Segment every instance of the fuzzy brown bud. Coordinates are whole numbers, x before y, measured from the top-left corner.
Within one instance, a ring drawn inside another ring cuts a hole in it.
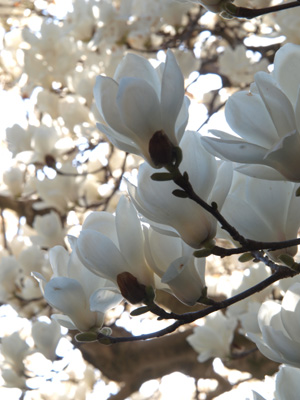
[[[168,137],[163,130],[155,132],[150,140],[149,145],[149,153],[155,167],[160,168],[166,165],[173,163],[175,155],[174,154],[174,146]]]
[[[137,279],[131,273],[127,272],[123,272],[123,273],[117,275],[117,283],[121,292],[122,296],[132,304],[142,303],[144,299],[145,300],[147,296],[146,287],[145,285],[139,283]]]

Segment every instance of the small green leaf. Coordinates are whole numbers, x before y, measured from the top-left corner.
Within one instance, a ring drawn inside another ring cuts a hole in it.
[[[286,254],[283,254],[279,256],[279,259],[286,265],[291,268],[293,268],[295,265],[296,264],[294,260],[290,255]]]
[[[241,255],[238,259],[238,261],[242,263],[247,262],[253,260],[254,257],[253,256],[251,253],[245,253]]]
[[[75,334],[75,338],[77,342],[92,342],[97,341],[97,332],[89,331],[89,332],[78,333],[76,336]]]
[[[179,189],[176,189],[171,193],[175,196],[181,198],[188,198],[188,194],[184,191]]]
[[[296,191],[296,197],[299,197],[300,195],[300,186],[299,186]]]
[[[173,150],[175,157],[175,167],[179,167],[180,163],[182,162],[183,156],[182,151],[180,147],[174,147]]]
[[[155,181],[168,181],[173,179],[173,175],[172,174],[167,172],[162,172],[164,173],[155,173],[151,175],[151,179]]]
[[[211,255],[211,249],[200,249],[202,250],[198,250],[193,253],[194,257],[198,258],[202,258],[207,257],[210,255]]]
[[[146,300],[151,302],[153,302],[155,298],[155,291],[153,287],[149,285],[150,286],[146,286]]]
[[[106,336],[100,337],[102,336],[98,337],[98,342],[105,345],[110,345],[114,342],[108,337],[104,337]]]
[[[147,306],[143,306],[134,310],[129,314],[132,316],[136,316],[141,315],[149,311],[149,307]]]

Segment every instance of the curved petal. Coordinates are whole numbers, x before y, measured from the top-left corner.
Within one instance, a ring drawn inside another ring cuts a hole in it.
[[[161,113],[162,117],[163,129],[173,144],[176,145],[177,141],[175,137],[175,124],[182,106],[185,92],[184,85],[184,79],[180,69],[176,61],[176,59],[171,50],[168,50],[164,69],[162,78],[161,91]]]
[[[276,80],[279,84],[281,88],[289,98],[293,105],[295,104],[297,96],[298,89],[300,81],[300,71],[298,67],[300,63],[300,56],[299,45],[288,43],[276,52],[274,62],[274,70],[272,74]]]
[[[115,307],[116,306],[123,300],[123,296],[122,296],[117,288],[101,288],[93,293],[90,298],[90,310],[96,312],[100,312],[104,313],[108,310]]]
[[[276,169],[287,179],[294,182],[300,182],[300,156],[299,158],[300,150],[300,136],[298,132],[294,130],[294,132],[285,136],[274,148],[267,152],[264,159],[267,164],[272,167]]]
[[[97,76],[94,88],[94,96],[97,108],[99,112],[105,121],[111,128],[120,133],[131,138],[134,136],[126,127],[121,119],[119,111],[117,107],[116,99],[118,94],[119,86],[112,78],[101,76]]]
[[[121,79],[119,86],[119,89],[117,97],[117,104],[119,112],[123,122],[135,135],[134,140],[136,142],[146,151],[148,151],[148,145],[151,138],[154,133],[162,129],[159,100],[153,88],[146,81],[136,78],[126,78]]]
[[[102,211],[100,212],[95,211],[88,215],[84,222],[82,226],[82,230],[88,229],[93,230],[105,234],[105,236],[111,239],[114,243],[118,243],[118,239],[116,227],[115,222],[116,217],[111,213]]]
[[[279,181],[285,180],[284,176],[274,169],[268,166],[262,165],[242,165],[235,168],[235,171],[239,172],[245,175],[259,179],[261,179]]]
[[[127,53],[118,65],[114,75],[114,80],[119,83],[123,77],[132,77],[142,79],[147,82],[152,86],[156,93],[159,98],[160,95],[161,85],[159,77],[155,69],[146,58],[132,53]]]
[[[168,284],[177,298],[182,302],[186,304],[191,306],[195,304],[202,294],[203,289],[205,285],[200,276],[194,265],[194,259],[191,257],[180,257],[171,263],[165,274],[163,276],[161,280],[163,284],[164,283]],[[205,258],[202,262],[203,269],[205,269]]]
[[[276,83],[272,77],[267,73],[261,71],[255,74],[255,81],[257,85],[260,95],[267,109],[277,131],[278,137],[281,138],[288,134],[292,132],[296,129],[296,125],[294,111],[292,105],[287,97],[276,85]]]
[[[207,151],[216,156],[222,159],[240,163],[249,163],[264,164],[264,159],[267,149],[257,145],[246,142],[242,142],[238,140],[234,140],[226,141],[212,138],[208,137],[202,137],[202,142],[203,146]]]
[[[69,254],[65,248],[61,246],[55,246],[49,250],[49,258],[51,266],[55,276],[66,276],[67,274],[67,267],[69,259]]]
[[[81,232],[77,242],[77,253],[82,263],[91,271],[97,275],[110,280],[116,283],[117,275],[122,272],[127,271],[131,271],[120,251],[112,241],[103,234],[90,229],[86,229]]]
[[[268,148],[273,145],[276,140],[278,140],[278,135],[271,118],[260,96],[257,94],[246,91],[242,91],[233,94],[228,100],[226,104],[225,111],[226,119],[231,129],[234,131],[246,141]]]

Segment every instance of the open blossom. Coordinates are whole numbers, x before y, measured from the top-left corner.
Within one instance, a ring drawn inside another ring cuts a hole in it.
[[[216,235],[217,223],[215,218],[196,203],[189,199],[176,197],[171,193],[179,187],[172,181],[160,182],[151,180],[151,175],[156,171],[147,164],[142,164],[139,170],[138,177],[138,186],[136,187],[128,182],[128,190],[138,211],[154,226],[158,226],[166,232],[180,236],[188,245],[194,248],[200,248],[204,242],[211,239]],[[221,209],[231,184],[232,172],[231,165],[224,163],[219,165],[215,158],[205,151],[201,144],[201,136],[198,132],[187,131],[180,142],[180,146],[183,152],[183,160],[180,166],[181,170],[187,172],[191,183],[196,193],[204,200],[210,204],[213,201],[218,204],[219,209]]]
[[[298,90],[300,82],[299,64],[300,60],[300,46],[292,44],[286,44],[276,54],[274,62],[274,70],[271,75],[264,72],[258,72],[255,76],[255,83],[251,87],[250,92],[242,91],[231,96],[226,105],[225,112],[227,121],[230,126],[241,138],[214,129],[212,133],[218,138],[203,137],[203,146],[213,154],[223,159],[244,164],[237,168],[242,173],[259,178],[281,180],[300,181],[300,110],[300,94]]]
[[[204,325],[194,328],[193,334],[187,337],[187,341],[194,349],[199,354],[198,359],[199,362],[204,362],[210,358],[214,357],[218,357],[222,358],[230,356],[230,346],[233,339],[234,332],[237,322],[234,318],[226,318],[220,310],[205,317],[204,321],[205,321]]]
[[[105,124],[98,124],[98,128],[105,133],[111,142],[119,148],[125,151],[140,155],[146,159],[153,167],[157,167],[149,152],[149,143],[155,133],[162,133],[170,142],[173,146],[177,146],[183,134],[188,118],[187,108],[189,99],[184,98],[184,82],[183,77],[172,52],[168,50],[166,62],[155,69],[145,58],[132,54],[127,54],[117,68],[113,79],[105,76],[98,76],[94,90],[94,94],[97,108]]]
[[[92,272],[117,284],[119,275],[123,273],[128,273],[137,279],[138,283],[146,286],[150,285],[153,286],[153,273],[150,269],[145,259],[144,248],[145,238],[143,228],[135,210],[129,199],[123,196],[119,202],[115,215],[105,212],[93,212],[88,216],[83,225],[82,230],[76,243],[77,253],[82,263]]]
[[[222,214],[227,220],[231,224],[243,235],[249,239],[268,242],[283,241],[296,238],[300,223],[300,199],[294,195],[299,185],[291,182],[283,181],[274,181],[252,178],[234,171],[232,185],[224,203],[222,210]],[[281,254],[286,253],[294,256],[297,251],[297,247],[295,246],[270,253],[274,259]],[[219,232],[224,235],[223,231]]]
[[[86,269],[79,260],[75,250],[69,255],[67,251],[61,246],[56,246],[50,250],[50,261],[54,274],[52,278],[48,281],[39,273],[36,272],[32,274],[40,281],[40,287],[46,301],[53,307],[61,311],[64,314],[53,314],[52,318],[58,321],[61,325],[71,329],[77,329],[81,331],[86,331],[96,328],[101,328],[104,321],[104,313],[109,309],[116,305],[120,302],[121,296],[116,291],[112,284],[101,278],[96,276]]]
[[[281,305],[274,301],[268,301],[262,304],[258,314],[258,319],[261,335],[248,333],[248,337],[255,342],[258,348],[265,356],[274,361],[279,363],[283,363],[300,368],[300,340],[299,336],[300,314],[300,283],[295,283],[289,288],[284,297]]]
[[[169,292],[174,295],[182,302],[188,305],[193,305],[199,300],[203,293],[205,286],[205,258],[195,258],[193,255],[194,249],[183,242],[181,238],[162,234],[150,228],[147,235],[147,260],[151,268],[161,279],[162,289]]]

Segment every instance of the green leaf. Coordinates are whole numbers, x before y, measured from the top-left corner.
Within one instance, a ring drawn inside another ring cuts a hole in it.
[[[296,191],[296,197],[299,197],[300,195],[300,186],[299,186]]]
[[[238,259],[238,261],[242,263],[247,262],[253,260],[254,257],[253,256],[251,253],[245,253],[241,255]]]
[[[188,198],[188,194],[184,191],[179,189],[176,189],[171,193],[175,196],[181,198]]]
[[[76,341],[79,342],[92,342],[97,341],[97,336],[98,336],[97,332],[91,331],[87,332],[78,333],[75,337]]]
[[[149,311],[149,307],[147,306],[143,306],[134,310],[129,314],[132,316],[136,316],[141,315]]]
[[[173,175],[172,174],[167,172],[162,172],[164,173],[155,173],[151,175],[151,179],[155,181],[168,181],[173,179]]]
[[[207,257],[211,255],[211,249],[200,249],[202,250],[198,250],[193,253],[194,257],[198,258],[202,258]]]

